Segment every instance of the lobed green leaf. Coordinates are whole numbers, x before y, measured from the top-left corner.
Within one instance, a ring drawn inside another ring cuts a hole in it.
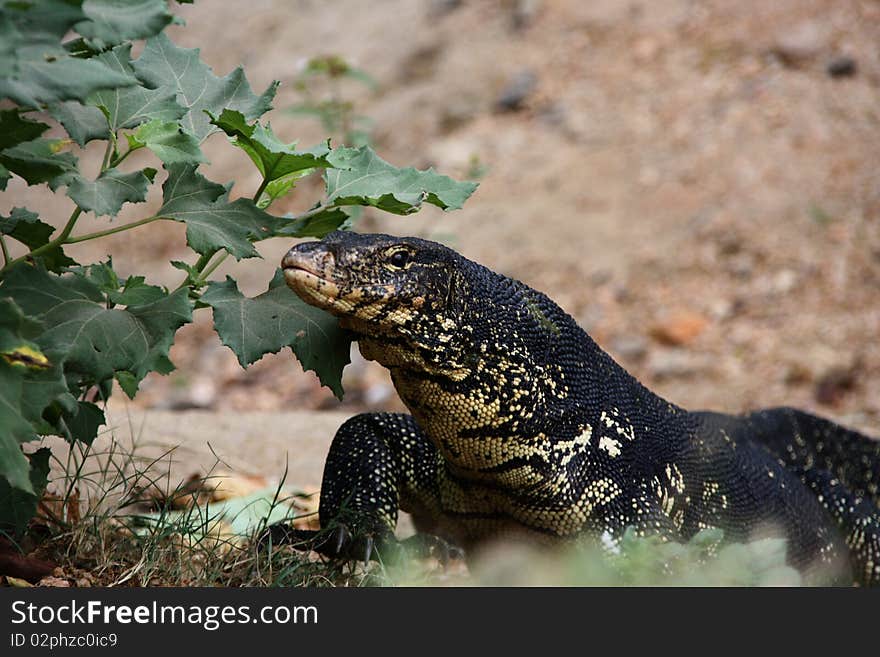
[[[37,61],[18,61],[14,77],[0,77],[0,97],[8,97],[22,106],[36,109],[45,103],[68,100],[84,100],[96,90],[135,85],[138,81],[133,77],[127,77],[113,71],[94,59],[84,60],[66,58],[49,62]]]
[[[32,440],[36,437],[32,423],[37,420],[45,407],[57,396],[67,391],[58,371],[51,368],[49,362],[33,339],[42,327],[38,321],[25,315],[20,306],[7,296],[4,289],[0,287],[0,428],[0,522],[11,517],[5,513],[5,505],[11,504],[14,496],[19,503],[21,494],[33,494],[35,489],[30,478],[28,460],[21,451],[20,444]],[[28,387],[28,378],[34,378],[34,372],[41,385]]]
[[[90,445],[97,436],[99,429],[107,422],[104,413],[98,406],[90,402],[80,401],[74,401],[70,409],[58,407],[55,414],[49,418],[52,427],[50,432],[61,436],[71,443],[78,441]]]
[[[267,186],[267,191],[272,199],[282,196],[290,190],[297,179],[312,172],[316,168],[325,168],[331,166],[326,157],[330,152],[329,141],[304,151],[296,151],[296,143],[286,144],[279,140],[272,130],[270,125],[263,126],[258,123],[249,124],[243,114],[235,110],[224,109],[218,118],[210,114],[211,123],[224,131],[229,137],[231,142],[246,152],[268,183],[277,182],[270,191]]]
[[[305,370],[314,370],[322,384],[328,386],[341,400],[343,392],[341,382],[342,370],[349,361],[350,335],[341,329],[334,317],[303,302],[286,286],[283,272],[278,269],[266,292],[252,299],[241,294],[234,280],[228,277],[224,282],[211,282],[200,300],[213,308],[215,328],[224,344],[233,350],[243,368],[258,360],[267,353],[275,353],[287,346],[291,347]]]
[[[127,40],[141,39],[153,36],[162,31],[174,18],[167,10],[167,2],[163,0],[83,0],[82,10],[87,19],[74,25],[74,29],[84,37],[102,47],[118,44]]]
[[[140,126],[133,134],[127,135],[129,147],[133,149],[148,147],[166,165],[182,163],[186,164],[190,163],[195,164],[206,161],[197,141],[193,136],[182,131],[178,123],[173,121],[167,122],[156,119]]]
[[[187,49],[178,47],[163,33],[148,40],[142,56],[133,63],[137,76],[147,84],[164,93],[175,94],[178,103],[187,109],[180,121],[182,128],[200,142],[219,129],[212,124],[206,112],[219,113],[226,108],[238,110],[249,120],[257,118],[269,110],[277,88],[277,82],[273,83],[259,96],[254,95],[241,67],[222,78],[217,77],[208,66],[200,60],[198,49]]]
[[[276,231],[278,235],[300,238],[305,237],[311,237],[322,238],[335,230],[344,229],[351,221],[350,215],[340,208],[331,208],[309,215],[297,218]]]
[[[97,289],[98,295],[93,297],[96,300],[101,300],[101,295],[120,290],[121,283],[113,267],[112,258],[108,256],[107,262],[99,262],[84,266],[71,267],[69,271],[78,277],[83,279],[89,283]]]
[[[113,168],[103,172],[95,181],[88,181],[78,176],[73,179],[68,186],[67,194],[81,209],[92,212],[97,216],[116,216],[125,202],[139,203],[145,201],[148,189],[156,173],[156,169],[148,168],[130,173],[122,173],[119,169]]]
[[[110,139],[110,133],[106,116],[99,108],[82,104],[78,101],[71,100],[55,103],[49,106],[48,110],[51,116],[61,123],[72,139],[81,146],[95,139]]]
[[[39,501],[47,484],[51,451],[48,447],[43,447],[28,455],[25,455],[16,447],[14,464],[20,477],[13,481],[5,477],[4,473],[11,464],[5,460],[5,455],[2,450],[2,438],[0,438],[0,531],[20,534],[24,532],[31,518],[35,515]],[[2,372],[0,372],[0,381],[2,381]],[[21,480],[27,484],[21,485]]]
[[[15,207],[8,217],[0,215],[0,234],[7,235],[26,245],[31,251],[48,243],[55,228],[48,224],[39,220],[38,215],[24,208]]]
[[[34,339],[48,357],[63,366],[65,374],[75,385],[97,384],[124,372],[135,387],[149,371],[169,372],[174,368],[167,355],[177,329],[192,320],[192,304],[184,288],[151,303],[119,309],[107,307],[107,299],[98,286],[83,276],[74,275],[54,276],[38,268],[21,266],[12,270],[4,279],[0,294],[11,296],[26,314],[43,323],[47,329]],[[133,395],[131,384],[126,392]]]
[[[229,203],[226,188],[205,178],[196,172],[193,165],[174,165],[167,167],[169,176],[163,187],[163,205],[156,214],[187,224],[187,244],[200,254],[211,254],[223,248],[238,259],[260,256],[251,242],[270,236],[277,219],[257,208],[252,200],[241,198]]]
[[[438,174],[431,169],[420,171],[414,168],[397,168],[381,159],[370,147],[344,148],[334,149],[327,158],[334,168],[325,172],[327,198],[326,205],[370,205],[395,214],[407,214],[417,211],[423,203],[429,203],[445,210],[459,209],[477,187],[477,183],[456,181],[448,176]]]
[[[86,18],[79,3],[62,0],[42,0],[38,2],[7,2],[0,6],[0,97],[7,97],[24,107],[38,109],[44,104],[70,100],[82,100],[97,90],[137,84],[136,77],[110,69],[101,60],[73,57],[60,42],[73,26]]]
[[[0,110],[0,151],[7,149],[22,143],[36,139],[49,129],[48,125],[22,117],[17,109]]]
[[[124,283],[122,290],[109,290],[108,297],[113,304],[128,306],[138,306],[153,303],[165,297],[168,293],[165,289],[152,285],[146,283],[144,276],[130,276]]]
[[[89,96],[88,103],[101,109],[105,114],[110,129],[114,132],[123,128],[132,128],[149,121],[158,121],[163,122],[176,121],[187,113],[187,109],[175,101],[176,94],[174,90],[149,88],[134,76],[134,69],[131,62],[131,44],[123,44],[98,56],[96,60],[102,63],[109,69],[135,79],[138,84],[95,92]]]
[[[10,171],[20,176],[30,185],[48,183],[53,191],[69,182],[78,173],[77,160],[71,153],[61,151],[69,144],[69,140],[37,138],[17,145],[0,152],[0,163]]]

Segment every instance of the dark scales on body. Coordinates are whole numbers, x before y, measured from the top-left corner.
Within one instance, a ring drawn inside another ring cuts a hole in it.
[[[289,286],[306,302],[331,312],[356,338],[363,355],[388,367],[396,390],[412,414],[367,413],[350,418],[335,434],[324,470],[319,514],[322,527],[336,529],[314,545],[325,554],[351,557],[394,548],[398,510],[411,512],[418,530],[466,549],[511,533],[557,544],[584,535],[617,541],[627,527],[683,542],[704,528],[721,527],[727,541],[743,541],[768,532],[786,538],[789,562],[814,583],[880,584],[880,442],[793,408],[776,408],[739,416],[687,411],[657,396],[628,374],[547,296],[469,260],[445,246],[420,239],[336,232],[317,242],[299,244],[289,251],[282,263]],[[302,539],[304,532],[276,527],[275,538]]]

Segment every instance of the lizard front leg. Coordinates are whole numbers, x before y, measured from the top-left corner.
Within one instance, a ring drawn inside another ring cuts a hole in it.
[[[392,551],[399,546],[394,536],[399,509],[412,513],[417,529],[431,532],[439,512],[439,494],[436,475],[439,457],[433,445],[416,424],[412,416],[404,414],[376,413],[355,415],[341,426],[333,439],[325,464],[320,494],[319,515],[321,530],[314,532],[293,529],[285,525],[273,525],[271,537],[274,543],[289,542],[304,542],[324,555],[370,559],[378,551]]]

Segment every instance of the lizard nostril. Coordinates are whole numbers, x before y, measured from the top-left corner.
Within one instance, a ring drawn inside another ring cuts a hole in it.
[[[317,275],[321,270],[325,270],[333,265],[333,257],[320,242],[296,245],[287,252],[283,258],[281,264],[282,268],[287,269],[303,269],[311,272]]]

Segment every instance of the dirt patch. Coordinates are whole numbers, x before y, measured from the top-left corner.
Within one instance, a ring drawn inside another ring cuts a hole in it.
[[[179,8],[189,27],[171,33],[185,46],[198,46],[219,75],[242,63],[255,89],[278,77],[283,83],[271,120],[278,135],[310,144],[324,136],[320,126],[282,112],[296,100],[291,81],[308,56],[337,53],[377,78],[379,89],[358,97],[358,110],[373,119],[372,139],[381,155],[395,164],[435,165],[441,171],[462,177],[481,172],[481,187],[463,211],[447,215],[430,209],[408,219],[368,213],[357,229],[419,235],[448,242],[468,256],[550,294],[620,361],[655,391],[686,407],[738,411],[759,406],[796,405],[880,434],[880,214],[879,4],[865,1],[689,2],[682,0],[583,3],[575,0],[468,2],[256,0],[242,13],[240,3],[216,0]],[[208,316],[181,332],[171,355],[179,370],[168,377],[148,377],[136,405],[151,408],[202,408],[220,411],[340,408],[336,400],[286,354],[267,358],[244,372],[212,333]],[[153,282],[176,285],[180,276],[166,261],[187,258],[180,226],[151,226],[79,252],[97,258],[110,248],[120,271],[146,273]],[[359,359],[347,370],[345,411],[401,407],[384,371]],[[237,181],[233,194],[251,194],[258,181],[246,157],[215,136],[207,146],[210,178]],[[234,274],[248,294],[263,290],[288,243],[277,241],[259,245],[265,260],[228,264],[215,275]],[[69,200],[10,185],[0,209],[25,204],[58,224],[69,214]],[[319,192],[308,185],[278,212],[306,207]]]

